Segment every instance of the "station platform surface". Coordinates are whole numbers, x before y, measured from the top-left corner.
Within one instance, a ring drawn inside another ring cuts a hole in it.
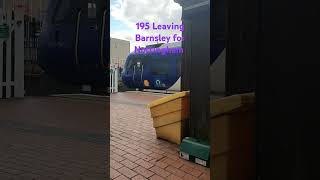
[[[108,179],[109,176],[107,167],[109,159],[106,152],[109,150],[107,134],[108,109],[107,102],[110,100],[106,98],[89,98],[85,99],[60,97],[27,97],[23,99],[12,99],[0,100],[0,180],[37,180],[48,179],[63,180],[67,179],[74,180]]]
[[[111,170],[110,168],[111,179],[119,180],[124,179],[131,179],[135,180],[146,179],[155,180],[159,179],[186,180],[191,179],[210,180],[210,169],[179,158],[178,145],[162,140],[156,138],[155,131],[153,127],[150,112],[146,105],[152,101],[167,95],[163,94],[146,92],[123,92],[113,94],[110,97],[110,110],[111,108],[110,131],[111,135],[110,140],[111,145],[110,149],[111,163],[110,161]]]

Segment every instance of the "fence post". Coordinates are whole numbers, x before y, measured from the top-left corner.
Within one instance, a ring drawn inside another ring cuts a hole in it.
[[[118,68],[115,68],[115,91],[117,94],[118,90],[118,82],[119,72],[118,74],[119,70]]]
[[[24,42],[23,44],[24,36],[24,27],[23,23],[24,19],[24,0],[14,0],[16,1],[8,0],[0,0],[0,25],[7,24],[9,31],[8,33],[9,37],[1,40],[0,41],[0,98],[20,97],[24,97]],[[14,11],[14,17],[12,16]]]
[[[113,70],[111,67],[110,72],[110,93],[113,93]]]
[[[110,68],[110,93],[114,93],[118,92],[118,83],[119,69],[114,67],[112,68]]]
[[[0,99],[1,99],[3,94],[2,89],[3,83],[2,85],[3,75],[3,46],[4,40],[0,39]],[[4,16],[5,10],[5,4],[4,0],[0,0],[0,25],[4,24],[3,23],[3,19],[2,17]]]
[[[24,1],[20,0],[18,0],[16,5],[15,3],[15,20],[14,24],[15,28],[15,44],[14,42],[15,48],[15,75],[14,83],[15,87],[14,91],[15,97],[24,97],[24,10],[25,6]]]

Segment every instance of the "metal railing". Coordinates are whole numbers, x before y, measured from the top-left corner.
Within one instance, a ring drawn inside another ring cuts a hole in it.
[[[24,55],[25,63],[28,64],[36,64],[38,63],[37,59],[38,60],[37,56],[38,52],[38,38],[32,38],[28,39],[25,39],[24,41],[25,57]]]
[[[28,64],[35,64],[39,63],[37,62],[38,58],[37,59],[38,47],[38,42],[40,30],[40,22],[35,20],[35,19],[28,16],[25,16],[24,27],[25,25],[24,39],[25,57],[25,63]]]
[[[38,59],[39,37],[41,29],[40,27],[42,23],[38,20],[29,16],[25,15],[24,18],[24,49],[25,55],[24,53],[25,72],[25,76],[29,77],[38,76],[42,73],[42,71],[38,64]]]

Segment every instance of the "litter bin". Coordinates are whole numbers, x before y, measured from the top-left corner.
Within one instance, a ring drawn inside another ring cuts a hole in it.
[[[156,100],[152,102],[148,105],[150,109],[151,115],[153,119],[153,125],[156,130],[157,139],[158,138],[164,139],[177,144],[180,144],[183,137],[184,120],[189,117],[189,94],[188,90],[183,92],[175,93],[175,94]]]
[[[251,180],[255,179],[255,147],[256,149],[255,140],[255,97],[254,93],[235,95],[223,98],[210,102],[210,114],[211,112],[210,126],[211,162],[212,162],[210,173],[213,180]]]
[[[9,26],[7,25],[0,25],[0,39],[5,40],[9,38]]]

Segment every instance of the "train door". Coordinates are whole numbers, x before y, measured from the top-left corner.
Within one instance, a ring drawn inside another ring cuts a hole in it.
[[[180,91],[181,83],[181,78],[180,80],[181,72],[181,62],[182,58],[181,54],[174,54],[174,56],[172,60],[170,61],[172,64],[172,70],[170,76],[170,84],[172,84],[169,88],[168,90],[175,91]]]
[[[170,69],[170,63],[169,59],[168,60],[167,56],[154,55],[151,60],[153,62],[149,63],[151,64],[151,73],[153,80],[153,88],[158,89],[167,89],[169,85]]]
[[[72,64],[71,58],[72,59],[74,55],[70,53],[69,49],[73,48],[74,37],[73,34],[75,34],[75,26],[73,17],[71,12],[72,2],[64,0],[57,0],[55,1],[50,1],[50,6],[54,7],[48,10],[49,12],[47,20],[48,26],[41,34],[39,43],[39,47],[45,49],[41,49],[39,58],[39,62],[43,68],[48,68],[50,65],[50,70],[55,72],[60,71],[66,71]],[[50,49],[50,51],[47,50],[46,47]]]
[[[97,7],[96,0],[89,0],[81,2],[81,7],[78,12],[77,18],[76,39],[76,50],[75,48],[76,63],[82,70],[88,69],[92,69],[92,67],[99,67],[99,60],[100,48],[98,23],[97,14]]]
[[[169,70],[168,76],[168,80],[167,83],[169,87],[173,85],[177,80],[178,79],[177,76],[179,70],[178,65],[178,56],[175,54],[170,54],[165,57],[169,60],[167,60],[170,65]]]
[[[109,16],[107,8],[107,1],[105,0],[97,0],[97,6],[98,26],[99,32],[100,38],[99,36],[100,46],[100,64],[102,68],[107,69],[109,68],[109,64],[108,60],[110,57],[109,53],[108,53],[110,48],[109,43],[109,30],[108,25],[110,24],[109,21]]]
[[[144,70],[145,66],[144,68],[144,63],[143,59],[136,59],[132,62],[134,63],[133,66],[133,80],[134,86],[140,88],[138,89],[142,89],[144,87],[143,80]]]

